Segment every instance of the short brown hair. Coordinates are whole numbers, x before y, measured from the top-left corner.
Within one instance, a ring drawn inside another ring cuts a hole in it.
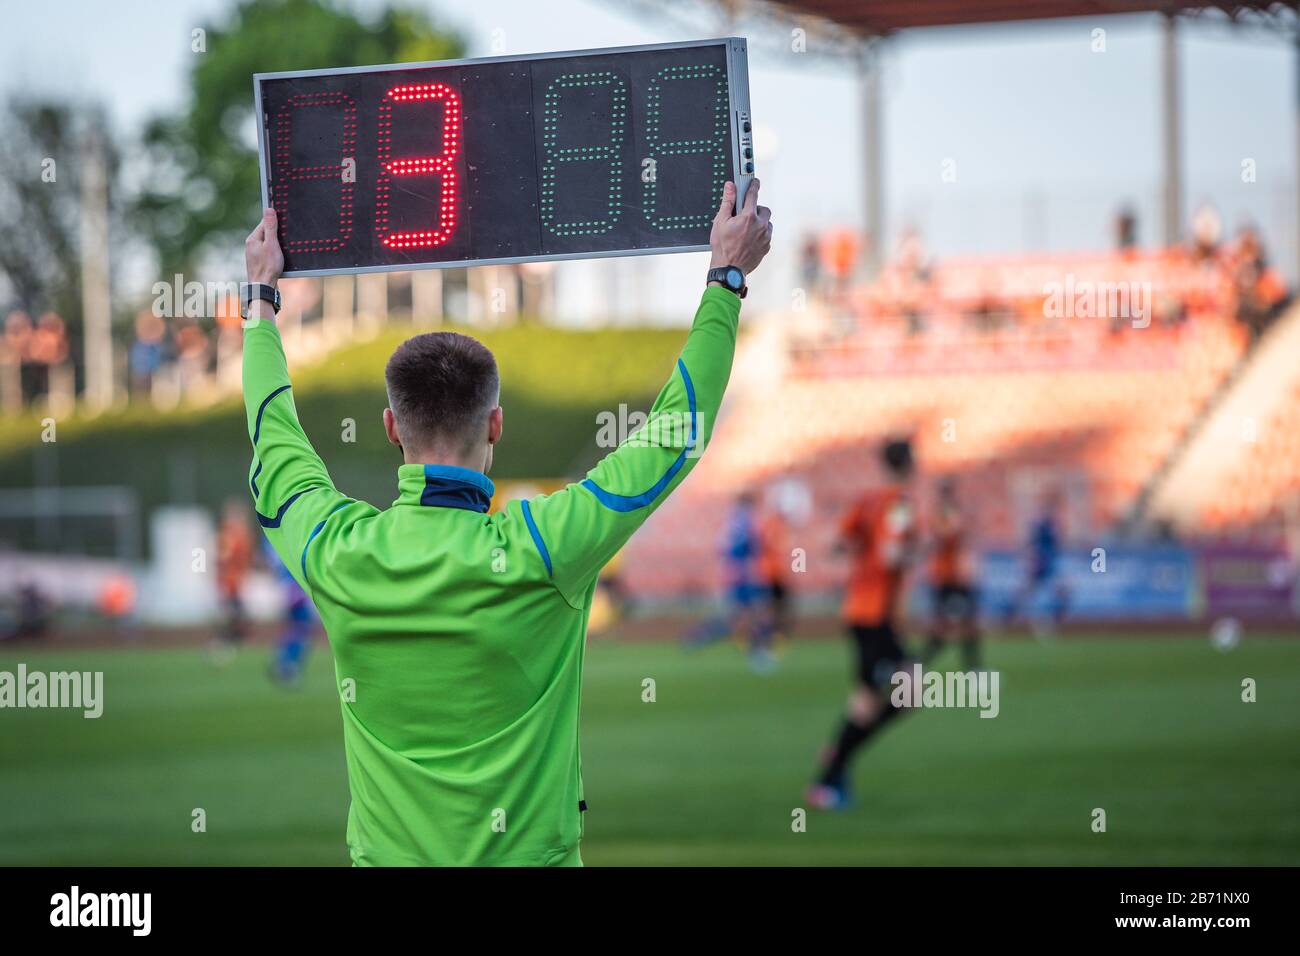
[[[407,340],[396,349],[386,365],[385,376],[389,400],[404,442],[424,450],[441,444],[461,448],[472,445],[499,399],[499,375],[494,356],[488,348],[473,338],[456,332],[436,332],[418,335]]]

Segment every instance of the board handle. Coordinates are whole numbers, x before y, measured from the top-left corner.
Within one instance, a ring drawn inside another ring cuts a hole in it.
[[[737,174],[736,179],[737,195],[736,204],[738,210],[743,204],[748,187],[756,175],[752,131],[752,123],[748,111],[737,111],[735,119],[735,127],[738,133],[737,162]]]
[[[728,41],[728,55],[729,85],[735,168],[735,180],[737,191],[736,205],[738,209],[744,202],[749,185],[756,175],[756,161],[754,157],[753,132],[749,92],[747,42],[744,37],[730,37]]]

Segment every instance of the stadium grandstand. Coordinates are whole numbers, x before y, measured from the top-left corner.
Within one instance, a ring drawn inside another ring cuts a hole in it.
[[[1135,256],[969,261],[936,265],[920,303],[888,266],[879,281],[850,292],[850,321],[835,331],[825,317],[831,306],[812,306],[808,321],[750,341],[747,360],[774,374],[772,379],[740,381],[693,482],[658,514],[628,549],[629,576],[653,593],[672,594],[698,585],[713,539],[699,528],[720,529],[720,504],[738,488],[795,480],[806,484],[819,510],[844,508],[855,487],[872,478],[876,446],[891,434],[912,434],[927,475],[959,477],[965,494],[978,503],[976,534],[986,544],[1010,544],[1021,538],[1038,493],[1053,483],[1066,491],[1073,527],[1141,532],[1133,523],[1162,516],[1158,506],[1144,513],[1149,483],[1165,475],[1153,503],[1181,471],[1180,459],[1207,445],[1193,441],[1254,377],[1251,368],[1290,355],[1300,313],[1286,310],[1256,342],[1250,327],[1238,318],[1225,264],[1198,265],[1177,249]],[[1291,365],[1274,413],[1261,420],[1257,439],[1239,436],[1213,476],[1199,470],[1205,506],[1178,521],[1179,531],[1195,534],[1254,528],[1262,540],[1275,540],[1288,500],[1300,490],[1300,454],[1292,430],[1300,370]],[[1115,323],[1101,318],[1045,318],[1042,286],[1068,273],[1078,287],[1122,288],[1134,270],[1152,277],[1152,315]],[[830,587],[833,561],[810,559],[806,586],[814,591]],[[812,524],[809,551],[828,556],[833,525]],[[1215,501],[1234,501],[1235,512],[1215,506]]]
[[[954,477],[972,508],[973,532],[981,550],[1010,549],[1023,540],[1044,492],[1064,494],[1067,534],[1079,544],[1182,542],[1210,547],[1227,540],[1285,554],[1300,512],[1300,368],[1292,360],[1300,343],[1300,319],[1281,271],[1269,263],[1258,235],[1249,226],[1225,242],[1215,210],[1205,207],[1183,228],[1174,33],[1180,16],[1217,15],[1271,25],[1291,13],[1280,4],[1048,3],[851,2],[812,0],[763,6],[767,15],[803,24],[822,17],[860,38],[864,69],[866,233],[809,237],[802,267],[808,306],[751,338],[710,449],[692,481],[658,513],[626,550],[626,577],[644,599],[704,598],[718,589],[715,552],[728,501],[742,489],[772,489],[777,504],[795,488],[796,512],[842,513],[860,487],[877,479],[877,447],[891,435],[912,435],[928,487]],[[1019,21],[1118,12],[1165,13],[1165,209],[1162,245],[1136,248],[1125,213],[1117,217],[1115,248],[1091,253],[1004,255],[927,260],[919,236],[905,232],[893,257],[876,257],[873,237],[889,234],[882,224],[878,60],[869,52],[897,31],[978,22]],[[823,520],[806,524],[807,574],[795,576],[807,596],[830,595],[840,583],[844,563],[832,557],[835,523]],[[853,280],[860,251],[867,264],[865,280]]]

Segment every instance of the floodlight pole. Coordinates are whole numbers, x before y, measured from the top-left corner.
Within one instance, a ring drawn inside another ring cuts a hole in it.
[[[81,153],[82,164],[80,248],[83,316],[85,347],[85,376],[84,401],[91,411],[104,411],[114,402],[114,363],[111,324],[107,174],[104,139],[97,121],[87,130]]]
[[[879,272],[883,257],[883,182],[881,104],[881,46],[884,38],[874,37],[864,42],[859,52],[859,82],[863,116],[863,172],[864,212],[863,261],[867,279],[874,278]]]
[[[1182,199],[1180,112],[1178,80],[1177,19],[1173,13],[1166,13],[1164,17],[1162,105],[1164,141],[1164,243],[1168,248],[1177,245],[1182,239],[1181,206]]]

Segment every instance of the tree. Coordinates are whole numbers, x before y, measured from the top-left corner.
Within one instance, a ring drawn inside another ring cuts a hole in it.
[[[422,12],[391,6],[369,21],[329,0],[244,0],[224,26],[208,25],[191,38],[195,61],[191,73],[192,97],[185,113],[151,120],[143,134],[150,174],[133,210],[135,224],[155,251],[162,275],[191,271],[214,247],[231,247],[259,217],[260,193],[252,83],[254,72],[324,68],[454,58],[463,55],[463,43],[457,35],[436,25]]]
[[[0,307],[18,307],[34,315],[50,309],[61,315],[72,330],[80,327],[82,310],[80,277],[81,159],[87,135],[94,132],[105,146],[109,182],[110,230],[119,231],[112,205],[116,195],[117,151],[108,136],[105,122],[99,110],[19,98],[11,101],[0,121],[0,220],[12,225],[0,231],[0,276],[5,287],[0,289]]]

